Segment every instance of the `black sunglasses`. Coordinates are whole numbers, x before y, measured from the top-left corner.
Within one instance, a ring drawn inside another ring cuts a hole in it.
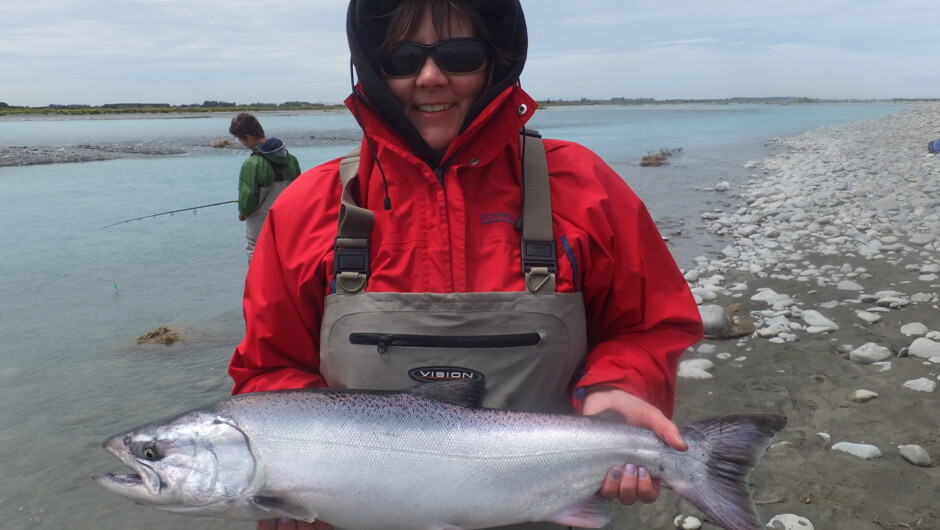
[[[417,75],[425,63],[429,54],[433,57],[438,67],[447,74],[469,74],[479,71],[486,65],[487,53],[487,47],[483,40],[473,38],[452,38],[428,45],[412,42],[400,42],[392,53],[383,59],[380,64],[382,72],[386,77],[395,78],[405,78]]]

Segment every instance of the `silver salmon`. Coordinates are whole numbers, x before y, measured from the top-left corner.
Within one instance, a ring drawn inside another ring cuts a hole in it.
[[[597,493],[607,469],[630,462],[646,468],[717,524],[729,530],[758,530],[762,527],[748,490],[747,477],[787,418],[768,414],[713,417],[680,426],[689,451],[679,452],[662,443],[651,431],[594,417],[512,412],[480,408],[483,383],[464,380],[428,383],[399,392],[338,390],[258,392],[236,396],[211,406],[138,427],[107,439],[102,446],[135,472],[130,474],[97,473],[91,478],[106,489],[141,504],[181,514],[248,520],[282,517],[307,521],[320,519],[347,530],[467,530],[534,521],[549,521],[573,527],[600,528],[609,522],[606,503]]]

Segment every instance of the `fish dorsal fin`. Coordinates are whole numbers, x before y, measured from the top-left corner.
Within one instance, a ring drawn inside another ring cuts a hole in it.
[[[610,517],[607,511],[606,501],[598,495],[594,496],[570,507],[549,519],[549,521],[563,526],[567,526],[585,528],[601,528],[607,525],[610,521]]]
[[[306,508],[286,503],[277,497],[263,496],[254,496],[249,499],[252,505],[263,511],[270,513],[273,516],[299,520],[311,523],[317,519],[317,513]]]
[[[480,408],[486,391],[484,381],[477,379],[454,379],[455,380],[428,382],[410,388],[408,392],[417,396],[436,401],[472,408]]]

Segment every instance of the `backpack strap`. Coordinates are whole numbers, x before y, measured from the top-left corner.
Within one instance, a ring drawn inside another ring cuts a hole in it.
[[[339,224],[334,249],[333,272],[336,292],[352,294],[365,291],[369,270],[369,237],[374,221],[374,213],[370,210],[358,206],[355,199],[355,192],[358,182],[358,174],[360,154],[360,148],[358,147],[342,158],[339,170],[340,178],[343,188],[339,217]]]

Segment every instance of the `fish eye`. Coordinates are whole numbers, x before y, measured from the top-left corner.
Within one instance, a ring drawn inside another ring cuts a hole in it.
[[[162,456],[159,451],[155,443],[150,442],[141,447],[141,456],[147,460],[152,461],[159,460]]]

